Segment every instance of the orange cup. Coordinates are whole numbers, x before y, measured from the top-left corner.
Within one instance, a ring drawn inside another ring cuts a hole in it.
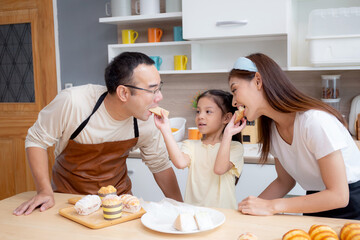
[[[188,139],[195,140],[200,140],[202,137],[202,135],[197,127],[192,127],[188,128]]]
[[[159,28],[148,28],[148,42],[160,42],[161,38],[163,34],[163,31]]]

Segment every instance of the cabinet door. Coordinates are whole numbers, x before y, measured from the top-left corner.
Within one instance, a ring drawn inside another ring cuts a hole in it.
[[[262,191],[266,189],[269,184],[278,176],[275,169],[275,165],[246,164],[244,164],[243,170],[240,177],[239,181],[236,187],[236,197],[238,202],[242,201],[245,198],[249,196],[258,196]],[[293,196],[305,195],[307,193],[303,190],[299,184],[296,184],[294,188],[287,194],[288,197]]]
[[[128,158],[127,161],[128,174],[132,182],[132,191],[133,195],[142,198],[146,201],[154,201],[156,202],[166,198],[157,184],[152,174],[148,168],[142,161],[140,158]],[[176,175],[179,186],[183,197],[184,197],[185,190],[187,177],[187,169],[181,170],[182,169],[177,169],[172,165],[174,171]]]
[[[225,37],[275,35],[287,33],[287,17],[290,1],[284,0],[197,0],[183,0],[183,35],[185,39],[200,39]]]

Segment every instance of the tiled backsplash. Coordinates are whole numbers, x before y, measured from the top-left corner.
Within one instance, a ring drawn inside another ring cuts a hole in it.
[[[228,74],[226,73],[218,73],[214,74],[196,74],[162,75],[161,77],[164,84],[162,93],[165,99],[160,104],[161,106],[170,111],[170,117],[185,117],[187,120],[187,127],[195,126],[194,115],[195,117],[195,111],[191,106],[191,102],[196,94],[205,90],[215,88],[229,91],[227,82]],[[354,97],[360,94],[360,71],[351,70],[343,71],[310,71],[286,72],[288,76],[299,90],[313,97],[320,99],[321,97],[321,75],[332,74],[341,74],[340,85],[340,98],[341,96],[340,109],[341,113],[345,115],[347,120],[349,115],[351,102]]]

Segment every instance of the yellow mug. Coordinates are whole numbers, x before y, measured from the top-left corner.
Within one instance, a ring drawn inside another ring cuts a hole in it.
[[[197,127],[192,127],[188,128],[188,139],[195,140],[200,140],[202,137],[202,135]]]
[[[138,32],[134,31],[135,30],[125,29],[127,30],[122,30],[122,43],[125,44],[131,44],[135,43],[135,41],[138,37]]]
[[[177,70],[185,70],[188,68],[186,67],[188,59],[186,55],[175,55],[174,58],[174,69]]]

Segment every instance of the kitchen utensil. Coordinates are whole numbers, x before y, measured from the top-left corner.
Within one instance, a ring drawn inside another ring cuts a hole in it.
[[[183,141],[185,133],[185,128],[186,120],[185,118],[177,117],[175,118],[171,118],[169,119],[171,128],[173,128],[178,129],[178,130],[172,133],[177,143],[178,142]]]
[[[255,144],[259,142],[260,138],[260,120],[259,118],[252,121],[248,121],[246,122],[246,126],[241,132],[241,142],[244,144]]]

